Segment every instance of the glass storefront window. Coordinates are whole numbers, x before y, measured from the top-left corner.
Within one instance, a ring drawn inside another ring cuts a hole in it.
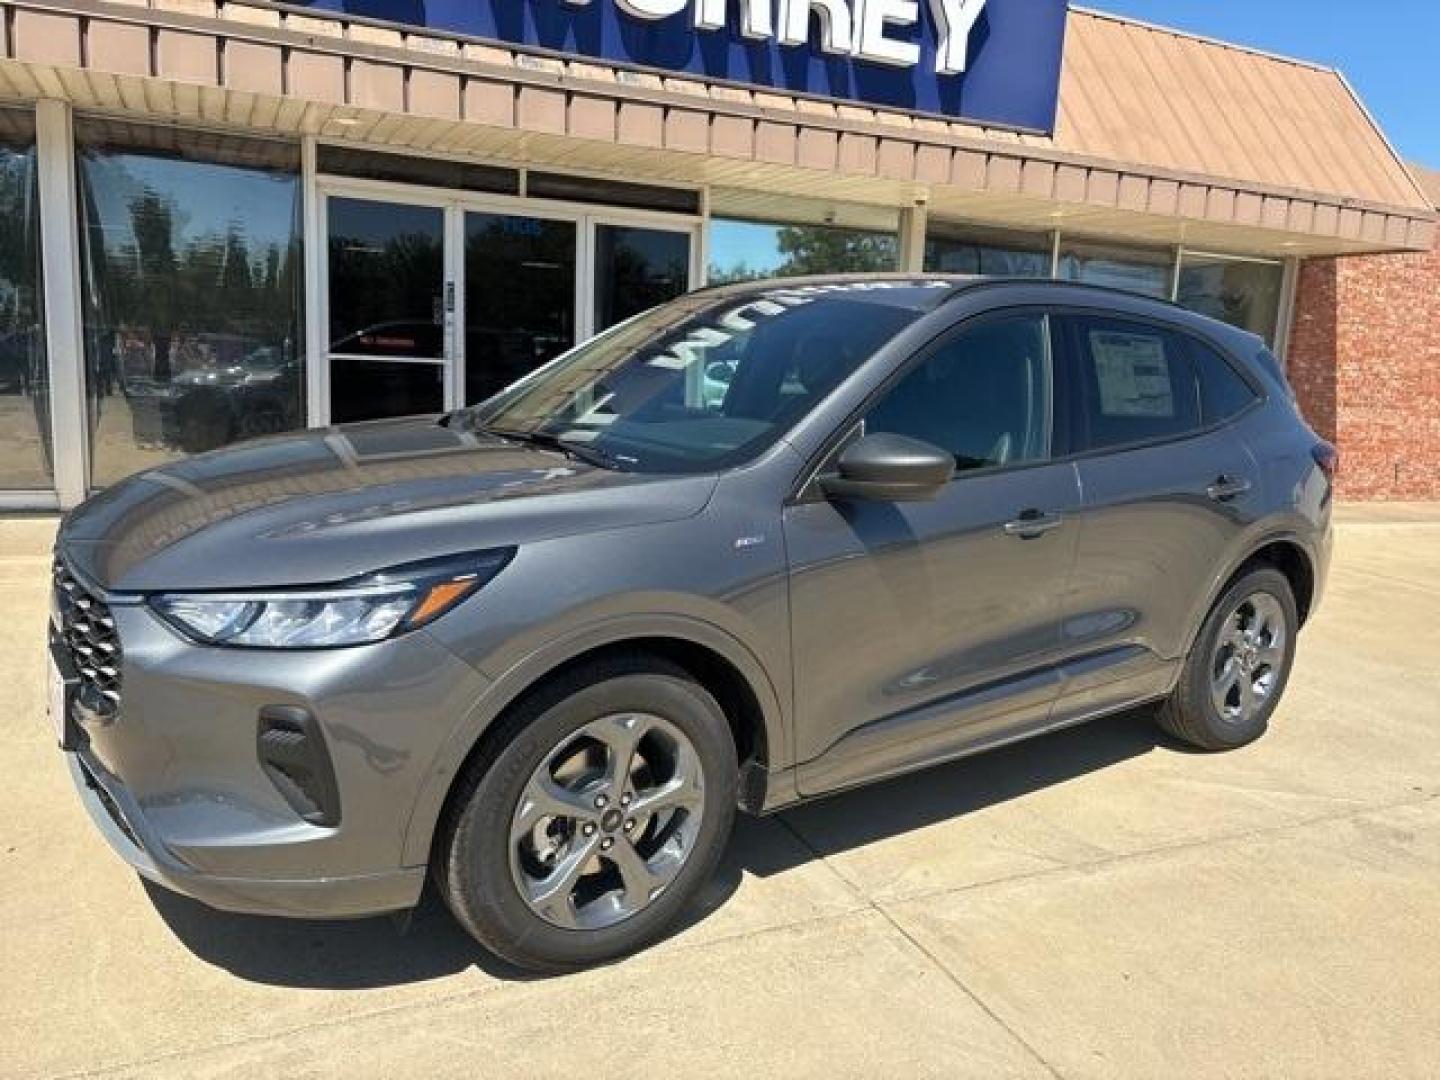
[[[927,272],[1020,277],[1049,278],[1051,271],[1051,242],[1047,235],[974,227],[940,221],[933,218],[927,224],[924,267]]]
[[[892,271],[898,268],[898,240],[895,234],[814,224],[784,225],[734,219],[714,218],[709,225],[709,280],[711,284],[775,277],[785,277],[827,273]]]
[[[1122,289],[1166,299],[1170,298],[1174,268],[1174,252],[1167,249],[1134,248],[1067,239],[1062,234],[1058,274],[1060,279]]]
[[[139,470],[245,438],[302,427],[305,423],[299,151],[295,144],[80,119],[76,131],[83,242],[83,292],[92,485],[101,488]]]
[[[1270,345],[1274,346],[1283,282],[1283,265],[1279,263],[1237,259],[1205,254],[1185,252],[1182,256],[1177,301],[1187,308],[1258,334]]]
[[[48,387],[39,252],[39,217],[33,116],[26,111],[0,109],[0,490],[46,490],[53,485]]]

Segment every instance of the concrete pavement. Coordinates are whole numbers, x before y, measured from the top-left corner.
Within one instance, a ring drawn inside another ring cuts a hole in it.
[[[50,522],[0,519],[0,723],[8,772],[0,792],[0,1077],[103,1075],[147,1077],[519,1077],[560,1075],[847,1076],[1435,1076],[1440,1064],[1440,507],[1345,508],[1329,595],[1302,642],[1288,696],[1265,740],[1234,755],[1193,755],[1163,740],[1141,715],[1116,718],[760,820],[745,821],[695,923],[659,948],[610,968],[549,980],[523,980],[480,956],[435,903],[425,906],[404,938],[386,920],[315,924],[226,916],[141,885],[90,828],[44,723],[41,653]]]

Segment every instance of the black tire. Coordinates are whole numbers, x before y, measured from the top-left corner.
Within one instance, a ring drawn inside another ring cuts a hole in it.
[[[655,943],[673,929],[714,872],[733,827],[738,777],[735,745],[725,714],[713,696],[681,669],[655,656],[633,655],[590,663],[546,684],[507,714],[464,770],[437,839],[435,877],[440,894],[461,925],[487,950],[517,967],[541,973],[563,972],[613,960]],[[598,717],[627,712],[648,713],[670,722],[688,738],[704,773],[703,807],[693,845],[677,876],[647,906],[609,927],[578,930],[552,925],[529,907],[512,877],[510,835],[513,814],[531,776],[552,751]]]
[[[1219,598],[1207,616],[1188,655],[1175,690],[1159,709],[1156,718],[1160,727],[1178,739],[1200,749],[1215,751],[1235,749],[1258,739],[1267,729],[1268,723],[1283,694],[1293,664],[1299,621],[1293,590],[1284,574],[1270,567],[1258,567],[1241,574]],[[1256,596],[1273,598],[1283,613],[1285,628],[1282,659],[1274,667],[1274,681],[1261,706],[1242,718],[1226,718],[1212,699],[1212,681],[1220,639],[1238,608]]]

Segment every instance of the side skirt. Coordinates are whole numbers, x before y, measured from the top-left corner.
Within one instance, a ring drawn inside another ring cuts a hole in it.
[[[779,776],[764,800],[765,813],[803,798],[826,794],[968,756],[1159,700],[1172,690],[1180,670],[1180,661],[1165,661],[1139,646],[1123,646],[914,710],[868,723],[844,736],[822,755],[794,769],[794,798],[780,802],[791,786]]]

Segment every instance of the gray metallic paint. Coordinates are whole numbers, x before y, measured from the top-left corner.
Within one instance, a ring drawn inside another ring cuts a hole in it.
[[[90,731],[94,765],[143,835],[148,855],[107,827],[107,837],[141,872],[218,906],[293,914],[348,914],[406,906],[418,896],[433,833],[458,768],[498,715],[555,667],[601,646],[654,637],[689,642],[725,659],[748,683],[762,711],[766,808],[955,756],[1165,695],[1212,599],[1248,554],[1277,537],[1299,545],[1321,583],[1329,557],[1328,488],[1309,454],[1315,439],[1278,392],[1224,429],[1173,443],[956,477],[934,501],[902,504],[824,501],[808,482],[871,397],[922,347],[969,317],[1011,307],[1088,308],[1163,320],[1208,338],[1243,364],[1256,339],[1165,304],[1071,284],[957,282],[953,296],[895,338],[753,463],[716,475],[665,477],[615,473],[417,419],[279,437],[169,465],[106,490],[66,518],[58,546],[77,571],[112,595],[126,655],[124,713],[114,727]],[[137,601],[147,591],[324,584],[419,559],[513,544],[516,558],[474,597],[423,631],[360,649],[292,653],[206,648],[181,639]],[[262,774],[253,752],[257,711],[267,704],[306,704],[320,718],[339,777],[343,817],[334,829],[303,824]],[[1035,540],[1005,535],[1002,525],[1029,507],[1063,515],[1064,526]],[[1221,472],[1253,477],[1252,491],[1228,504],[1209,500],[1204,489]],[[103,829],[109,819],[81,780],[81,792]],[[742,301],[756,286],[715,292]]]

